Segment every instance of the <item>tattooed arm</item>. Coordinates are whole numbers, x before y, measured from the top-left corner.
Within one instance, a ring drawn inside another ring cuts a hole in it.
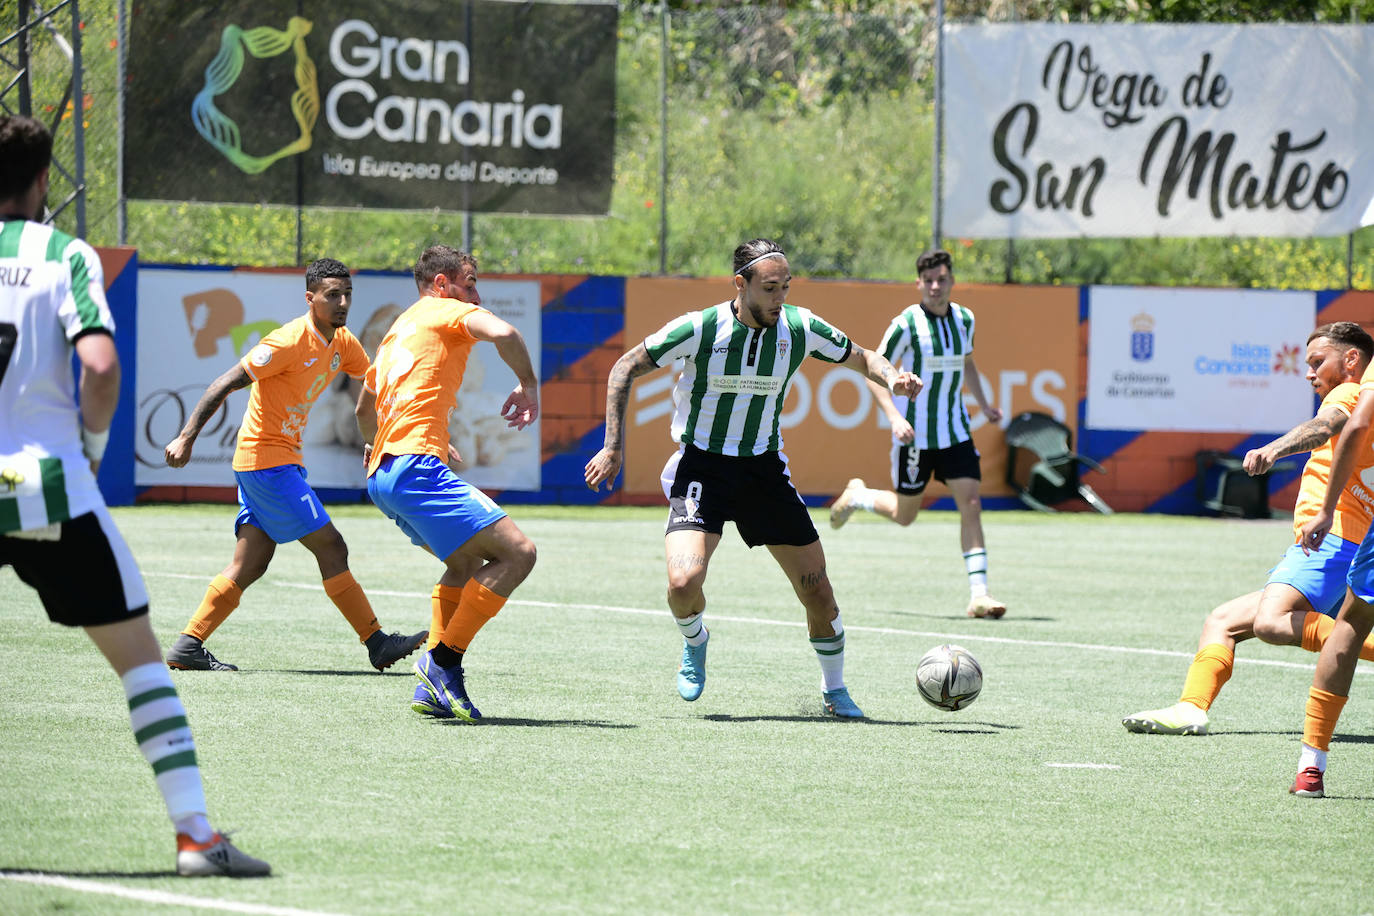
[[[165,460],[170,467],[177,468],[185,466],[190,460],[193,444],[205,424],[214,414],[229,394],[252,384],[253,380],[241,364],[237,363],[212,382],[192,411],[179,435],[164,448]]]
[[[1333,407],[1325,407],[1317,415],[1264,446],[1248,451],[1243,462],[1244,469],[1252,476],[1268,472],[1279,459],[1291,455],[1310,451],[1340,434],[1349,416],[1342,411]]]
[[[584,479],[590,490],[597,491],[603,482],[611,489],[623,459],[623,429],[630,388],[633,380],[658,368],[651,360],[642,343],[618,359],[611,370],[607,391],[606,428],[603,448],[584,467]]]
[[[866,349],[851,341],[851,351],[843,364],[865,376],[878,389],[902,396],[912,397],[920,391],[922,384],[921,378],[908,371],[899,371],[881,354],[876,351]]]
[[[899,371],[877,351],[867,350],[852,342],[852,350],[844,364],[865,376],[876,402],[888,419],[895,437],[906,444],[914,441],[914,431],[903,415],[897,410],[892,398],[893,393],[913,398],[920,390],[923,384],[920,377],[910,372]]]

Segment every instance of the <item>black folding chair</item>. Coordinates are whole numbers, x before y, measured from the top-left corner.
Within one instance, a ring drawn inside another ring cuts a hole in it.
[[[1051,507],[1072,498],[1081,498],[1101,514],[1113,514],[1112,510],[1088,484],[1080,480],[1080,469],[1083,465],[1105,474],[1105,469],[1095,460],[1072,451],[1070,429],[1050,415],[1037,412],[1024,412],[1012,419],[1005,432],[1008,450],[1006,478],[1007,483],[1028,507],[1045,512],[1057,511]]]
[[[1298,466],[1298,462],[1291,460],[1277,461],[1269,471],[1252,477],[1244,471],[1242,459],[1229,453],[1215,450],[1203,450],[1196,453],[1196,498],[1203,509],[1220,516],[1254,519],[1274,517],[1274,513],[1269,506],[1269,483],[1271,474],[1278,471],[1287,471]]]

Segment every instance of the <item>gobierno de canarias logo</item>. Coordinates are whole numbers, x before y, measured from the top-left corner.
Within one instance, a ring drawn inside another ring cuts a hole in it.
[[[292,16],[284,30],[263,26],[245,30],[231,23],[224,28],[218,53],[205,70],[205,84],[193,101],[191,111],[193,124],[198,133],[243,172],[250,174],[261,173],[279,159],[308,150],[312,143],[313,130],[320,111],[320,97],[315,66],[307,54],[304,38],[312,29],[312,21]],[[292,94],[290,108],[301,133],[297,138],[274,152],[264,155],[253,155],[244,151],[239,126],[216,106],[215,98],[232,87],[243,71],[246,52],[259,60],[275,57],[288,52],[293,52],[296,89]]]

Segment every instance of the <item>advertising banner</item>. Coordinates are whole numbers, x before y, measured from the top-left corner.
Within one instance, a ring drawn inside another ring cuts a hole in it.
[[[1312,416],[1314,394],[1306,379],[1306,339],[1315,326],[1315,293],[1304,291],[1283,291],[1091,287],[1087,425],[1094,429],[1256,433],[1283,432]]]
[[[208,385],[226,371],[269,332],[306,312],[303,271],[197,270],[140,267],[135,454],[136,485],[234,486],[231,461],[250,389],[233,392],[200,433],[189,465],[176,470],[165,465],[163,450],[180,429]],[[499,410],[517,381],[491,345],[476,345],[472,352],[450,421],[451,439],[465,460],[460,475],[480,489],[539,490],[541,485],[539,421],[522,431],[508,429]],[[302,439],[304,465],[315,488],[365,488],[361,438],[353,414],[361,384],[341,373],[312,407]],[[372,356],[395,317],[419,297],[412,276],[363,273],[353,276],[354,298],[347,324]],[[521,331],[538,373],[541,344],[541,300],[538,280],[480,280],[483,306]]]
[[[1259,25],[1014,24],[950,25],[946,29],[944,230],[948,235],[989,238],[1265,236],[1316,236],[1346,234],[1374,220],[1374,28],[1367,26]]]
[[[199,4],[149,0],[131,5],[123,187],[128,198],[317,206],[559,214],[605,214],[609,209],[614,147],[617,6],[610,2],[515,3],[498,0],[399,0],[393,3],[236,0]]]
[[[1046,411],[1075,429],[1078,382],[1078,288],[1012,287],[956,284],[953,299],[975,311],[975,358],[991,401],[1009,416],[1021,410]],[[794,484],[803,495],[838,494],[850,477],[861,477],[874,486],[890,486],[890,429],[863,377],[848,368],[807,358],[794,378],[780,426]],[[876,348],[891,319],[920,296],[916,285],[845,282],[794,278],[788,300],[825,318],[867,349]],[[677,446],[669,436],[672,386],[678,367],[670,365],[640,378],[631,389],[626,422],[626,461],[623,486],[628,495],[661,494],[658,475]],[[626,284],[626,348],[633,346],[674,317],[733,298],[730,279],[631,278]],[[1001,428],[987,423],[970,394],[966,393],[976,444],[981,453],[984,495],[1010,495],[1005,483],[1005,441]],[[945,490],[934,483],[928,492],[938,498]]]

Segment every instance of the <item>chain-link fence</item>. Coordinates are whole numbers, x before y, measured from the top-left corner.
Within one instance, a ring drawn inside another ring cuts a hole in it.
[[[933,228],[935,19],[921,8],[880,16],[757,7],[679,10],[640,5],[620,10],[616,71],[615,176],[609,215],[595,218],[461,214],[444,210],[402,212],[129,201],[126,237],[145,261],[270,265],[291,264],[329,254],[360,268],[405,269],[425,244],[469,240],[486,273],[725,274],[733,246],[756,235],[780,239],[800,275],[911,280],[916,255],[930,244]],[[961,280],[990,282],[1232,285],[1282,287],[1374,287],[1374,230],[1363,230],[1346,239],[1085,239],[1057,241],[944,239],[957,256]],[[119,34],[115,0],[82,0],[86,137],[87,235],[98,244],[114,244],[120,231],[116,188]],[[70,68],[47,30],[36,30],[32,50],[36,112],[56,115]],[[58,127],[58,152],[69,153],[72,135]],[[0,0],[9,22],[16,21],[15,0]],[[1005,19],[1012,6],[995,3],[991,15]]]

